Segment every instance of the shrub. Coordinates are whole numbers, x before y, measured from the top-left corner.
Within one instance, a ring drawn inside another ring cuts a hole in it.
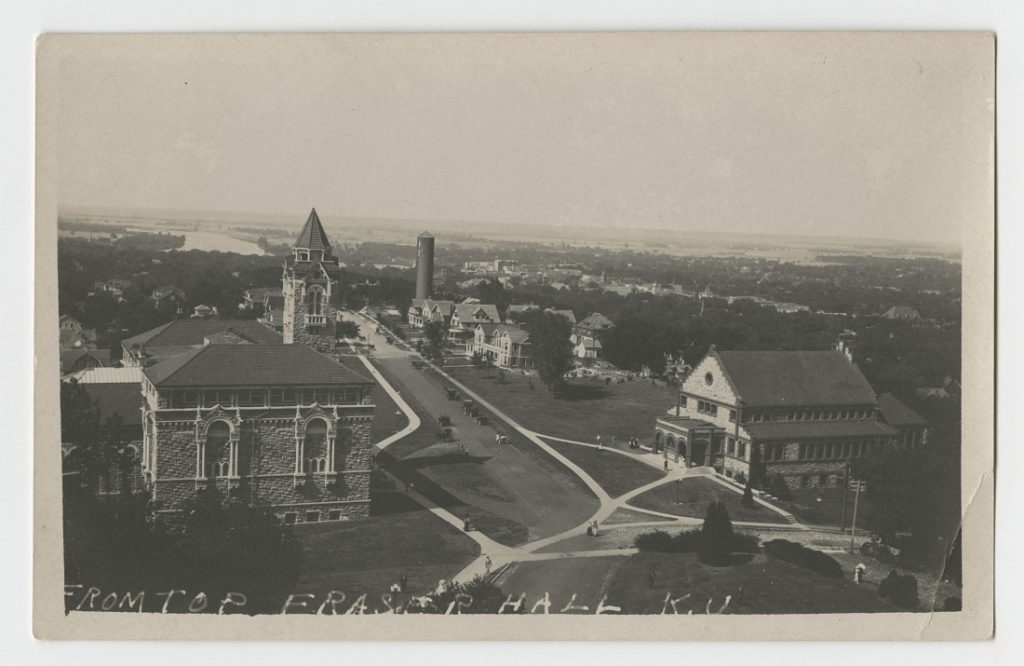
[[[782,500],[792,500],[793,496],[791,490],[782,475],[777,474],[771,477],[769,492],[774,496]]]
[[[732,549],[734,533],[728,511],[724,504],[720,502],[711,502],[708,507],[707,513],[701,531],[701,548],[698,552],[702,561],[710,563],[720,563],[726,560]]]
[[[671,535],[661,530],[641,534],[634,538],[634,546],[642,552],[683,553],[704,553],[706,541],[703,530],[693,529]],[[756,535],[732,533],[722,545],[720,551],[722,561],[731,553],[738,552],[747,553],[758,552],[760,548],[759,541]]]
[[[878,593],[880,597],[886,598],[899,607],[910,610],[916,610],[919,605],[917,578],[910,574],[902,575],[892,569],[887,577],[879,584]]]
[[[801,544],[781,539],[775,539],[764,544],[764,548],[767,553],[777,558],[791,563],[830,578],[840,579],[843,575],[841,566],[836,560],[826,554],[806,547]]]
[[[695,530],[681,531],[673,536],[671,542],[672,552],[681,553],[694,553],[699,551],[701,546],[702,538],[700,530]]]
[[[634,547],[643,552],[673,552],[673,539],[667,532],[660,530],[654,530],[656,531],[639,534],[634,539]]]

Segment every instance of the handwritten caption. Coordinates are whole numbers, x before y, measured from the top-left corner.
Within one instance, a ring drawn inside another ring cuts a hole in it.
[[[104,591],[96,587],[71,584],[65,586],[65,596],[68,601],[67,607],[76,611],[187,613],[214,613],[220,615],[243,612],[249,598],[242,592],[229,592],[215,597],[206,593],[175,589],[149,593],[142,591],[132,592]],[[434,604],[435,600],[431,595],[416,596],[400,595],[406,599],[403,603],[397,593],[384,593],[374,600],[366,593],[350,598],[342,591],[333,590],[322,596],[310,593],[289,594],[278,614],[352,615],[420,613]],[[509,595],[497,610],[495,614],[593,614],[598,615],[622,613],[621,607],[609,604],[605,595],[593,608],[578,602],[578,595],[573,593],[564,605],[554,603],[548,592],[530,605],[525,594]],[[704,614],[724,614],[732,601],[732,595],[726,595],[717,605],[712,597],[703,604],[689,593],[676,596],[667,592],[659,614],[694,614],[695,610]],[[460,593],[449,599],[441,615],[457,615],[471,612],[474,601],[471,595]]]

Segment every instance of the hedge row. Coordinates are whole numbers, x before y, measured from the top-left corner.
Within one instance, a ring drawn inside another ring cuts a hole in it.
[[[764,544],[764,548],[767,553],[777,558],[818,573],[826,577],[838,579],[843,577],[842,569],[839,563],[829,555],[806,547],[801,544],[781,539],[775,539]]]

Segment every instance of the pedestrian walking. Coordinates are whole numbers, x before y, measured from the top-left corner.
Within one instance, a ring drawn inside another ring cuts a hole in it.
[[[669,471],[669,463],[667,458],[665,458],[664,461],[664,469],[666,472]]]
[[[862,562],[856,565],[854,573],[854,582],[859,585],[862,582],[866,567]]]
[[[492,561],[489,555],[487,555],[484,562],[485,564],[485,568],[486,574],[490,574],[492,566]]]

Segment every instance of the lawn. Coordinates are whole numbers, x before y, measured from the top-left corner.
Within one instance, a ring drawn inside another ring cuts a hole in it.
[[[602,557],[585,557],[514,563],[506,573],[502,574],[496,581],[505,593],[517,597],[522,594],[526,595],[525,605],[529,610],[547,594],[550,605],[548,613],[557,614],[563,611],[575,595],[574,606],[588,606],[589,611],[575,610],[566,612],[593,614],[607,587],[617,571],[630,559],[627,555]],[[539,607],[536,612],[544,612]]]
[[[703,564],[692,554],[640,553],[629,558],[618,570],[607,588],[608,602],[622,607],[623,613],[640,614],[662,613],[667,595],[674,599],[686,598],[677,603],[676,612],[704,614],[710,599],[712,611],[721,609],[727,595],[733,597],[725,611],[729,614],[840,613],[895,612],[901,610],[878,597],[874,589],[856,585],[847,579],[831,579],[763,554],[752,555],[748,562],[730,566],[716,567]],[[653,587],[648,580],[651,570],[655,574]]]
[[[663,470],[612,451],[603,451],[590,447],[564,443],[551,440],[546,440],[549,445],[570,460],[578,465],[600,485],[611,497],[617,497],[639,487],[663,478],[666,474]]]
[[[839,526],[843,521],[843,489],[838,487],[823,487],[792,490],[793,499],[788,501],[772,500],[773,503],[795,515],[801,521],[816,525]],[[845,523],[848,528],[852,518],[854,504],[854,493],[850,491],[848,501],[846,519]],[[858,518],[858,531],[869,527],[865,519],[865,512],[861,503]]]
[[[302,544],[303,554],[302,572],[296,593],[313,593],[319,602],[331,590],[341,591],[351,600],[364,593],[376,601],[404,574],[408,579],[408,591],[420,593],[433,589],[441,578],[451,578],[475,558],[477,546],[471,539],[398,492],[376,492],[372,495],[371,518],[363,521],[326,523],[297,527],[294,532]]]
[[[648,379],[609,384],[587,379],[572,379],[560,396],[553,396],[536,377],[530,378],[518,374],[465,367],[447,368],[450,374],[525,426],[539,433],[592,443],[599,434],[607,445],[614,435],[623,447],[631,435],[648,441],[653,433],[655,417],[664,414],[676,401],[676,392],[663,385],[653,386]]]
[[[766,507],[746,508],[741,503],[742,495],[710,479],[697,476],[674,482],[669,482],[646,492],[630,500],[630,505],[686,517],[703,518],[706,514],[709,502],[718,501],[724,503],[732,520],[744,522],[786,523],[785,519],[779,514]]]

